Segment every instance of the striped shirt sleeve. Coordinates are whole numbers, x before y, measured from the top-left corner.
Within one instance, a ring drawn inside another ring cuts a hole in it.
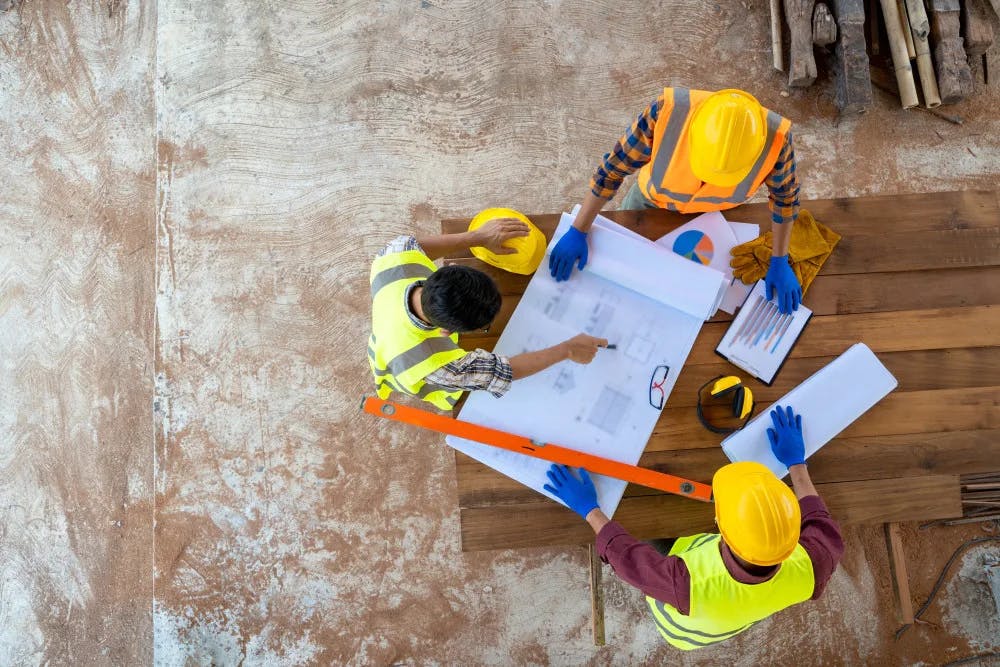
[[[426,382],[454,391],[486,390],[499,399],[509,390],[513,378],[510,363],[505,357],[480,349],[476,349],[457,360],[446,365],[425,377]]]
[[[664,102],[663,94],[640,114],[629,129],[618,141],[611,152],[606,154],[591,180],[591,191],[596,197],[607,200],[613,198],[626,176],[630,175],[649,162],[651,158],[654,132],[657,119]]]
[[[769,191],[769,205],[773,224],[793,223],[799,210],[799,185],[796,173],[795,159],[791,133],[789,132],[781,151],[772,171],[764,181]]]

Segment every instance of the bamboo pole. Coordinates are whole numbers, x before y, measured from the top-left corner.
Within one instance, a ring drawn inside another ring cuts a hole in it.
[[[923,0],[905,0],[912,32],[916,54],[916,62],[926,107],[932,109],[942,105],[928,40],[929,30],[929,22],[924,5]]]
[[[911,66],[907,53],[905,41],[901,28],[901,21],[896,0],[880,0],[889,41],[900,98],[903,108],[908,109],[918,105],[918,99]]]
[[[897,8],[900,18],[901,29],[906,45],[908,58],[912,61],[915,57],[915,46],[908,17],[907,10],[905,6],[905,0],[897,0]]]
[[[782,32],[782,21],[781,17],[782,5],[782,0],[770,0],[771,45],[772,49],[773,67],[780,72],[785,70],[783,55]]]

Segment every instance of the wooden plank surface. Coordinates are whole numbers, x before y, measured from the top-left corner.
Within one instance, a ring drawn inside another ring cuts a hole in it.
[[[814,482],[860,481],[898,477],[915,477],[928,474],[966,474],[996,471],[1000,460],[1000,429],[835,439],[809,459],[810,474]],[[457,454],[456,461],[459,507],[465,508],[505,505],[546,504],[548,499],[464,454]],[[701,449],[646,452],[638,463],[645,467],[709,483],[712,472],[729,462],[718,446]],[[625,491],[626,497],[656,494],[655,490],[630,484]]]
[[[1000,428],[1000,386],[979,387],[973,391],[963,388],[890,393],[873,409],[863,415],[840,434],[844,437],[857,437]],[[688,407],[681,408],[665,407],[645,451],[692,449],[718,446],[723,436],[710,432],[701,425],[694,410]],[[768,411],[771,403],[759,404],[758,412]]]
[[[817,218],[845,237],[878,236],[890,230],[897,233],[953,231],[967,229],[989,229],[997,227],[998,192],[990,190],[969,190],[954,192],[888,195],[806,201],[801,205]],[[679,214],[659,209],[650,209],[639,211],[604,211],[603,215],[650,239],[656,239],[696,216]],[[770,212],[766,203],[744,204],[723,214],[730,220],[760,224],[764,232],[770,226]],[[527,215],[550,239],[560,218],[559,214]],[[471,214],[468,218],[446,219],[441,222],[442,232],[449,233],[466,231]],[[464,251],[454,257],[471,257],[471,253]]]
[[[816,313],[772,388],[750,380],[761,411],[859,340],[869,345],[897,378],[900,387],[810,459],[811,475],[839,521],[889,522],[961,515],[956,474],[994,471],[1000,456],[1000,237],[1000,204],[996,191],[963,192],[825,200],[803,205],[844,237],[804,300]],[[593,539],[588,527],[570,512],[474,460],[456,453],[456,468],[464,550],[583,543]],[[703,327],[639,465],[706,482],[727,461],[719,446],[722,437],[700,427],[694,412],[698,386],[713,377],[739,371],[713,353],[732,316],[720,313]],[[713,529],[711,507],[630,484],[616,516],[639,537],[660,537]],[[463,253],[448,260],[479,267],[493,276],[505,298],[501,313],[487,335],[463,335],[462,346],[492,348],[531,278],[498,271]],[[607,213],[608,217],[649,238],[656,239],[692,217],[652,210]],[[767,204],[753,204],[726,213],[728,219],[770,225]],[[528,216],[550,237],[559,215]],[[444,231],[464,230],[466,219],[443,222]]]
[[[961,515],[960,489],[958,475],[927,475],[923,476],[858,482],[839,482],[816,485],[818,493],[824,498],[833,516],[843,523],[876,523],[956,517]],[[461,509],[463,551],[588,543],[594,539],[593,530],[574,513],[557,503],[548,502],[543,504],[503,505]],[[668,495],[650,495],[623,499],[614,518],[628,528],[629,532],[640,540],[714,530],[713,505]]]

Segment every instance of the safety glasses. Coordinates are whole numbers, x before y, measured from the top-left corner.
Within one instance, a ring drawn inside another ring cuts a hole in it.
[[[649,384],[649,402],[650,406],[657,410],[662,410],[666,400],[666,396],[664,388],[669,372],[669,366],[665,365],[658,365],[653,371]]]

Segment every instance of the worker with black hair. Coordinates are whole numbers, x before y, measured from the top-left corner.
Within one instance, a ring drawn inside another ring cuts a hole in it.
[[[402,236],[390,241],[376,256],[370,274],[372,305],[372,330],[367,354],[380,398],[387,399],[393,390],[414,396],[450,411],[464,391],[485,390],[500,398],[515,379],[528,377],[566,359],[582,364],[591,363],[598,349],[607,345],[607,340],[580,334],[551,347],[507,357],[480,349],[468,352],[457,346],[458,334],[487,329],[501,308],[501,295],[491,277],[476,269],[460,265],[436,266],[433,260],[464,249],[484,247],[499,255],[517,252],[503,242],[530,233],[523,221],[499,218],[469,232],[424,237]]]

